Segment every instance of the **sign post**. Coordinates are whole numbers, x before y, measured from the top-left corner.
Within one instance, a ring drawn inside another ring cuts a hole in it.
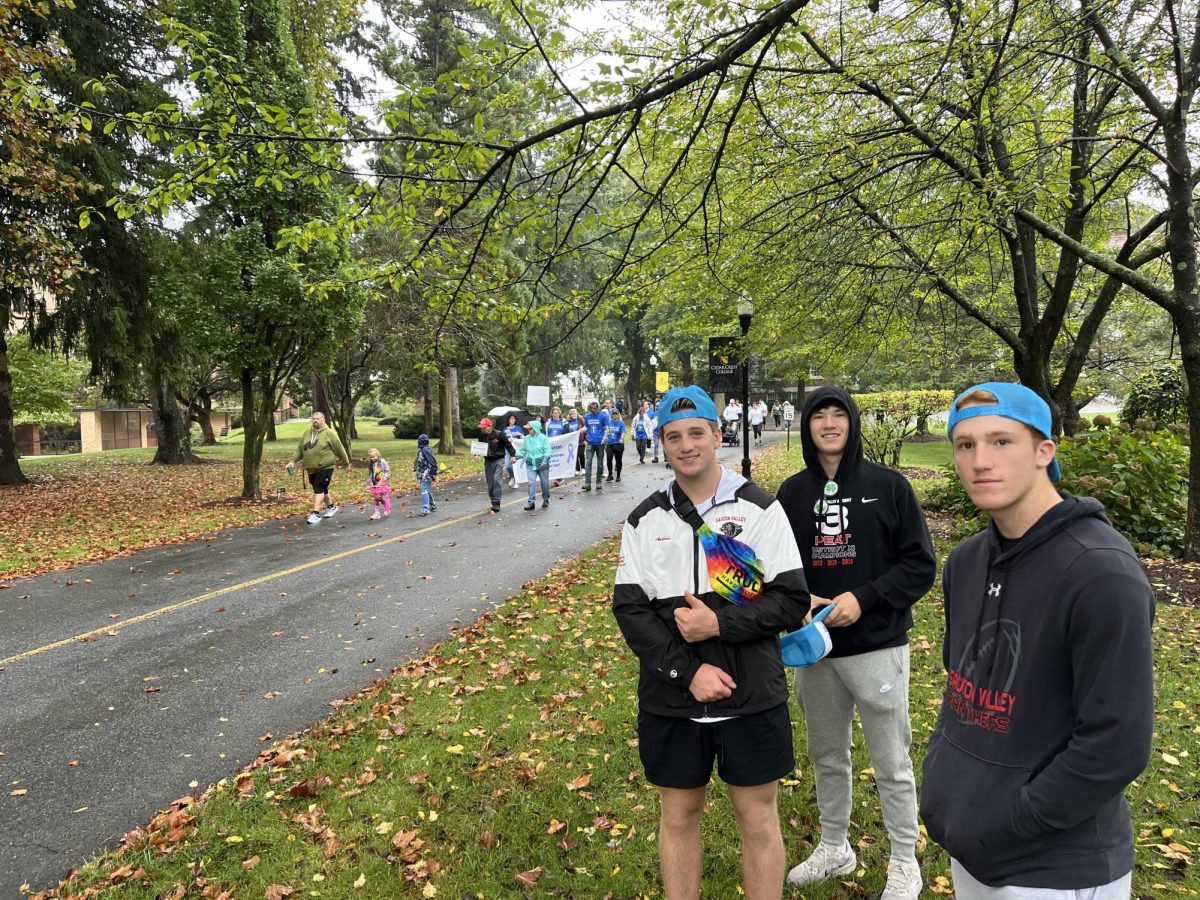
[[[790,451],[790,431],[792,422],[794,418],[794,406],[789,402],[785,401],[783,405],[783,418],[786,424],[787,436],[785,450]]]

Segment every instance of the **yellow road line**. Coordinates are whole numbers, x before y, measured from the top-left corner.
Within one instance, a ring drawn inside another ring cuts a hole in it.
[[[189,599],[157,609],[77,635],[50,643],[0,660],[0,670],[14,663],[94,637],[98,637],[109,632],[145,622],[218,597],[256,586],[319,566],[350,557],[363,552],[399,542],[455,524],[479,517],[480,513],[476,512],[440,522],[426,527],[358,547],[236,584],[223,587]],[[525,504],[527,499],[517,498],[502,506],[510,506],[520,503]]]

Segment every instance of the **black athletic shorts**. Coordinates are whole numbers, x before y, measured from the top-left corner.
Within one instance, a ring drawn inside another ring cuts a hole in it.
[[[709,784],[715,758],[719,776],[727,784],[740,787],[754,787],[788,776],[795,768],[791,723],[787,702],[776,707],[759,713],[730,718],[717,723],[699,723],[687,718],[667,717],[640,711],[638,718],[639,752],[647,780],[655,786],[682,789],[693,789]]]
[[[335,470],[332,467],[308,473],[308,477],[312,487],[314,495],[321,494],[326,494]]]

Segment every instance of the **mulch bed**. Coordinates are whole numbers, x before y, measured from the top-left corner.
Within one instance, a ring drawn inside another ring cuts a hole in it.
[[[1196,608],[1200,608],[1200,563],[1183,562],[1171,559],[1143,559],[1142,562],[1146,570],[1159,602]]]

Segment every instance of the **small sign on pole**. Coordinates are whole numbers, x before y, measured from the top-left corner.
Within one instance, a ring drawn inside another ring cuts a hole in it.
[[[665,371],[657,371],[655,376],[656,380],[655,384],[656,392],[663,395],[669,388],[669,372]]]

